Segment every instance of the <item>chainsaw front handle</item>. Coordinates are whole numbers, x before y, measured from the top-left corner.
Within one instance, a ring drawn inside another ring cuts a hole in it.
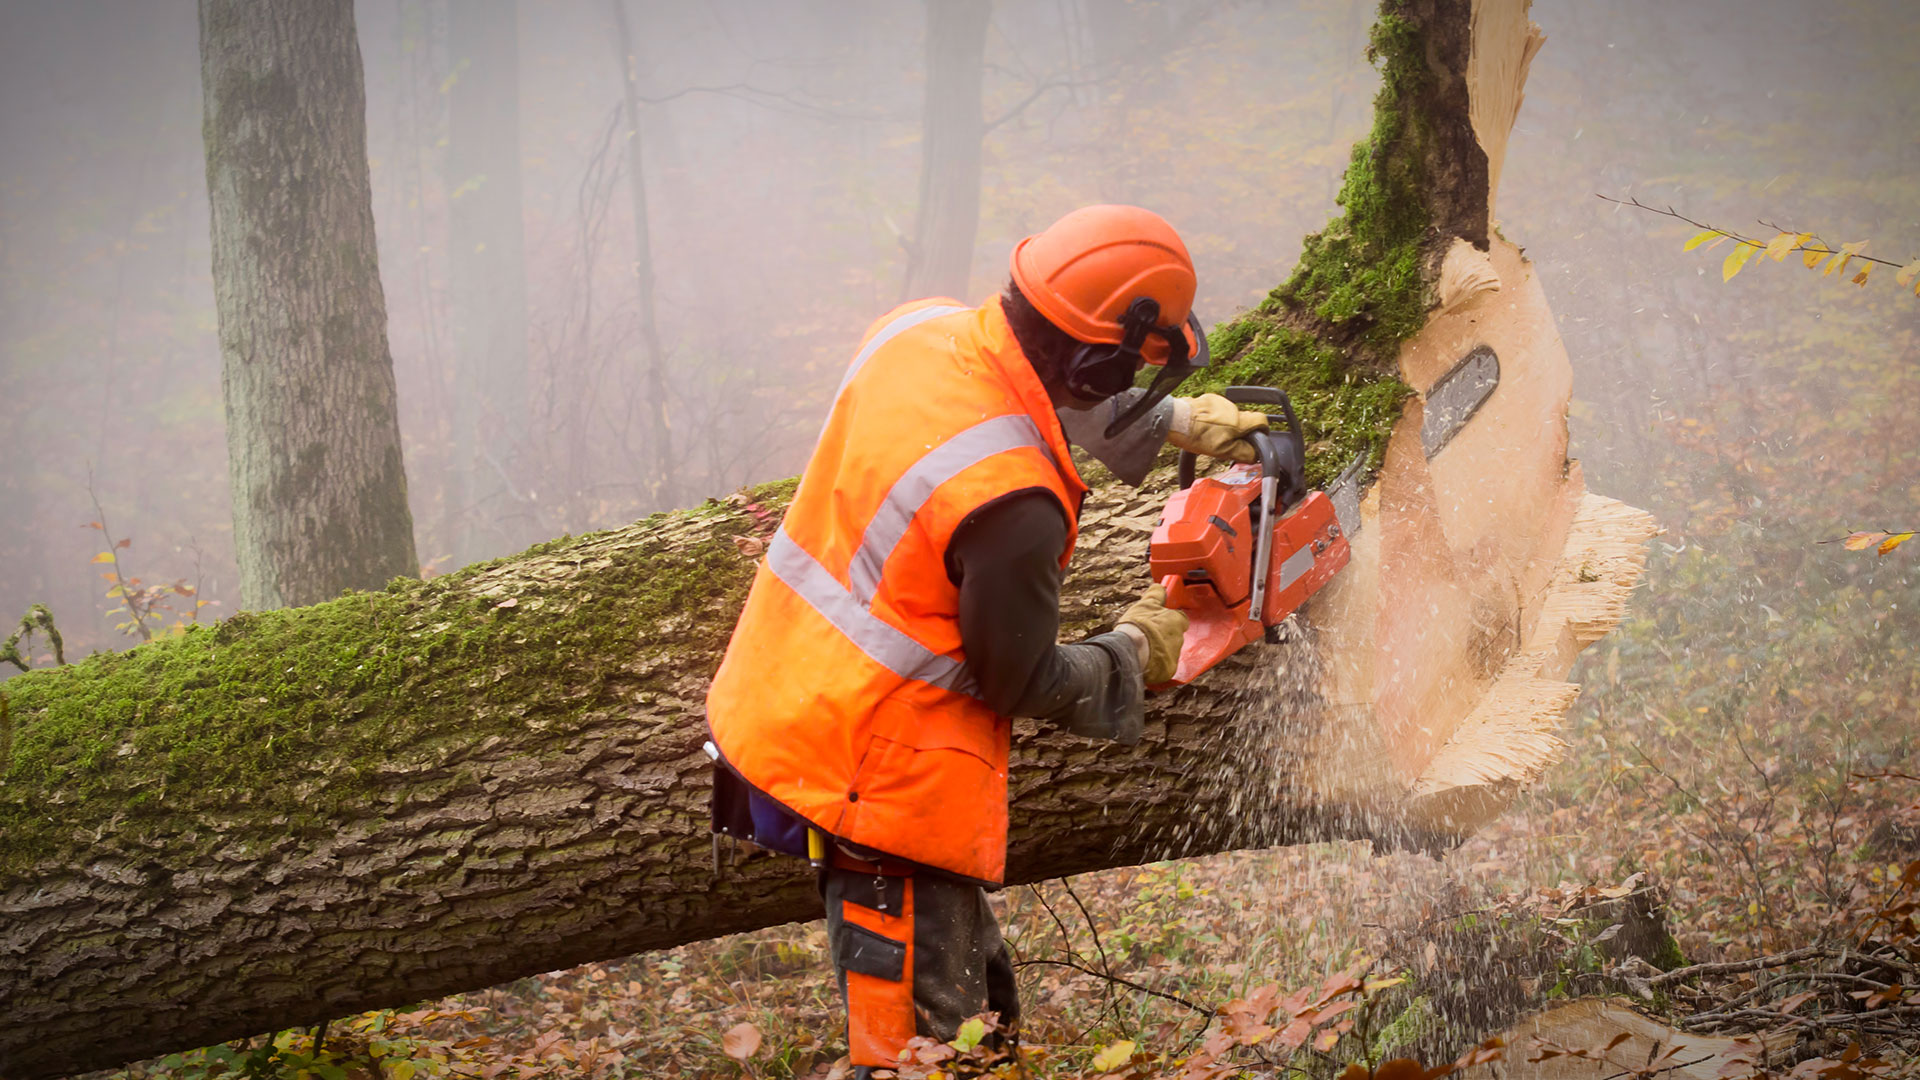
[[[1263,476],[1286,481],[1279,493],[1280,502],[1289,505],[1304,496],[1304,440],[1302,431],[1287,394],[1279,388],[1259,386],[1230,386],[1217,392],[1237,405],[1261,405],[1278,406],[1286,423],[1286,431],[1257,430],[1244,437],[1255,448]],[[1181,489],[1189,488],[1195,480],[1198,457],[1190,451],[1182,450],[1178,462],[1178,482]]]

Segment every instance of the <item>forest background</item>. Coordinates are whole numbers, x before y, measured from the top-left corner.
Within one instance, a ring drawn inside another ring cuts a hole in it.
[[[1902,840],[1884,827],[1913,792],[1856,775],[1913,768],[1919,612],[1911,547],[1880,557],[1816,541],[1917,524],[1920,301],[1882,276],[1861,288],[1768,261],[1723,284],[1718,257],[1680,251],[1689,227],[1594,198],[1633,195],[1739,231],[1806,230],[1904,263],[1920,253],[1920,11],[1905,3],[1540,1],[1532,12],[1548,33],[1511,144],[1495,216],[1536,263],[1574,363],[1573,447],[1594,489],[1655,511],[1665,528],[1630,622],[1584,660],[1568,764],[1497,826],[1441,863],[1335,846],[1112,873],[1086,883],[1093,920],[1158,987],[1199,998],[1326,972],[1377,941],[1387,895],[1425,919],[1457,897],[1658,875],[1681,948],[1691,957],[1763,953],[1809,939],[1884,878]],[[524,393],[511,416],[476,408],[462,370],[451,248],[453,207],[488,181],[453,170],[449,102],[462,76],[444,1],[360,3],[375,211],[416,536],[427,574],[796,472],[861,328],[900,298],[919,187],[923,8],[875,2],[633,5],[659,327],[668,360],[674,482],[663,489],[647,455],[634,234],[611,9],[587,0],[519,4],[517,113],[527,289]],[[194,5],[166,2],[6,6],[0,44],[0,426],[11,454],[0,474],[0,613],[49,605],[74,656],[131,644],[86,524],[105,520],[129,575],[187,587],[167,600],[179,616],[219,617],[237,608],[211,278]],[[1224,320],[1285,276],[1301,236],[1327,220],[1350,145],[1368,124],[1375,77],[1363,58],[1369,3],[1060,2],[999,4],[987,33],[981,215],[967,300],[997,288],[1010,244],[1077,204],[1124,200],[1157,208],[1184,231],[1202,274],[1202,316]],[[804,927],[537,981],[485,1001],[528,1046],[545,1031],[612,1046],[644,1021],[653,1035],[623,1053],[650,1068],[728,1068],[719,1033],[749,1021],[768,1036],[753,1062],[804,1073],[834,1042],[817,945]],[[1153,998],[1118,1011],[1098,985],[1032,968],[1034,997],[1058,1012],[1054,1041],[1088,1049],[1171,1020]],[[480,460],[505,482],[479,502],[457,428],[492,433]],[[1023,892],[1008,897],[1016,937],[1048,919]]]

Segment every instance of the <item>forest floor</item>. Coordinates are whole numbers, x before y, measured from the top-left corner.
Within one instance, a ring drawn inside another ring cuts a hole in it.
[[[1725,1036],[1766,1035],[1755,1060],[1780,1074],[1858,1077],[1920,1074],[1920,949],[1910,922],[1920,884],[1920,783],[1911,721],[1870,701],[1844,720],[1787,692],[1733,709],[1688,699],[1623,713],[1604,704],[1624,695],[1592,694],[1570,720],[1566,761],[1489,828],[1447,855],[1375,854],[1363,842],[1237,853],[1097,873],[1002,891],[993,900],[1020,969],[1025,1063],[1031,1076],[1334,1076],[1345,1064],[1407,1054],[1442,1063],[1544,1006],[1590,995],[1621,995],[1664,1024]],[[547,974],[416,1007],[334,1021],[322,1065],[263,1076],[702,1077],[843,1077],[845,1040],[821,922],[786,926]],[[222,1056],[298,1063],[312,1044],[310,1031],[234,1045]],[[220,1076],[204,1051],[113,1073],[124,1078]],[[1664,966],[1762,958],[1766,967],[1663,981],[1635,951]],[[1504,1048],[1511,1063],[1550,1052],[1603,1055],[1602,1047],[1533,1039]],[[1642,1075],[1688,1063],[1650,1055],[1649,1063],[1594,1070],[1593,1077]],[[1612,683],[1619,654],[1587,664],[1588,679]],[[1635,905],[1672,934],[1648,934],[1618,904]]]

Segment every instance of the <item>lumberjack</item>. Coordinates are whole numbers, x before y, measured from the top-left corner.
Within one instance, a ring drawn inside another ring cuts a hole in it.
[[[904,304],[873,324],[849,368],[798,490],[761,566],[707,701],[715,762],[714,828],[816,863],[827,914],[830,948],[849,1013],[850,1059],[861,1071],[893,1065],[914,1034],[950,1040],[966,1017],[991,1009],[1010,1028],[1019,1017],[1012,966],[984,893],[1004,878],[1011,716],[1051,720],[1080,735],[1132,743],[1142,734],[1145,687],[1171,678],[1188,621],[1154,584],[1121,617],[1115,630],[1059,646],[1059,594],[1086,488],[1068,449],[1076,443],[1132,484],[1141,483],[1163,441],[1205,455],[1252,462],[1256,452],[1244,437],[1268,421],[1213,394],[1187,400],[1168,395],[1207,359],[1205,340],[1192,310],[1197,280],[1186,247],[1164,219],[1139,207],[1091,206],[1074,212],[1015,247],[1005,292],[974,309],[936,298]],[[1160,369],[1146,389],[1134,389],[1135,375],[1148,364]]]

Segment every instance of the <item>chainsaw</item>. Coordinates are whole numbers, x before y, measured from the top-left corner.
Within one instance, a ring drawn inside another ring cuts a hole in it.
[[[1190,621],[1174,677],[1153,689],[1187,684],[1244,646],[1260,640],[1278,642],[1280,624],[1349,562],[1349,544],[1328,494],[1305,486],[1305,442],[1288,396],[1278,388],[1229,387],[1220,392],[1235,404],[1279,406],[1286,430],[1257,430],[1246,437],[1259,455],[1256,463],[1235,465],[1218,474],[1195,480],[1196,456],[1183,450],[1179,462],[1179,490],[1170,496],[1149,544],[1149,567],[1152,578],[1166,587],[1168,607],[1186,611]]]

